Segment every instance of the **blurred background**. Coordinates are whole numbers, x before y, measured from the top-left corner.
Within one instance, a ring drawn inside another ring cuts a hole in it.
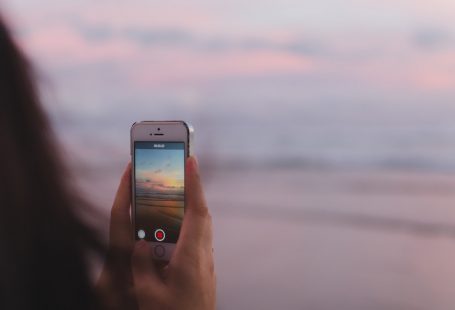
[[[195,149],[201,165],[208,201],[214,219],[216,267],[218,276],[218,309],[453,309],[455,301],[455,1],[445,0],[422,0],[224,1],[130,1],[4,0],[1,7],[16,36],[38,69],[44,101],[81,189],[108,216],[121,171],[129,160],[129,128],[135,120],[185,119],[195,126]]]

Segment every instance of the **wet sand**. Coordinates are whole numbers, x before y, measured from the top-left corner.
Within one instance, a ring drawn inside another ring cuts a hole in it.
[[[172,201],[168,200],[164,201],[141,196],[136,199],[136,223],[137,229],[143,229],[146,233],[146,240],[154,241],[153,236],[155,229],[163,229],[166,234],[166,242],[175,242],[177,241],[184,213],[183,204],[184,204],[183,200],[174,200]]]
[[[275,171],[260,171],[224,172],[207,184],[208,199],[214,215],[215,241],[219,289],[219,309],[335,309],[339,310],[374,309],[452,309],[455,305],[455,176],[429,173],[370,171]]]

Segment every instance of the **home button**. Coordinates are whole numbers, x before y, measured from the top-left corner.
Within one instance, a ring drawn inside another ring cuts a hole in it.
[[[160,245],[158,245],[154,247],[154,253],[156,257],[161,258],[165,255],[165,248],[162,246]]]

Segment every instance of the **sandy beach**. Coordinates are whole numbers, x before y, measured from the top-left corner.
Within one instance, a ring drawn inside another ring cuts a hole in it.
[[[215,244],[219,285],[219,309],[451,309],[455,304],[455,185],[453,176],[429,173],[370,171],[280,171],[223,172],[221,177],[215,179],[207,185],[209,201],[214,215],[216,240]]]
[[[208,201],[214,219],[216,267],[218,278],[218,309],[335,309],[339,310],[374,309],[452,309],[455,301],[455,175],[412,171],[267,169],[217,169],[203,173]],[[100,204],[110,206],[117,180],[110,169],[110,180],[92,197]],[[100,182],[93,176],[89,182]]]

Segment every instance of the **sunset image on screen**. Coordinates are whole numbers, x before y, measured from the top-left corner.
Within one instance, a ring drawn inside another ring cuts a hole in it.
[[[135,215],[136,223],[136,238],[138,238],[138,232],[143,231],[139,234],[145,239],[151,241],[156,241],[154,237],[154,233],[156,229],[162,229],[165,233],[165,240],[162,241],[176,243],[184,213],[184,143],[165,143],[143,142],[136,142],[135,149],[135,195],[136,211]]]

